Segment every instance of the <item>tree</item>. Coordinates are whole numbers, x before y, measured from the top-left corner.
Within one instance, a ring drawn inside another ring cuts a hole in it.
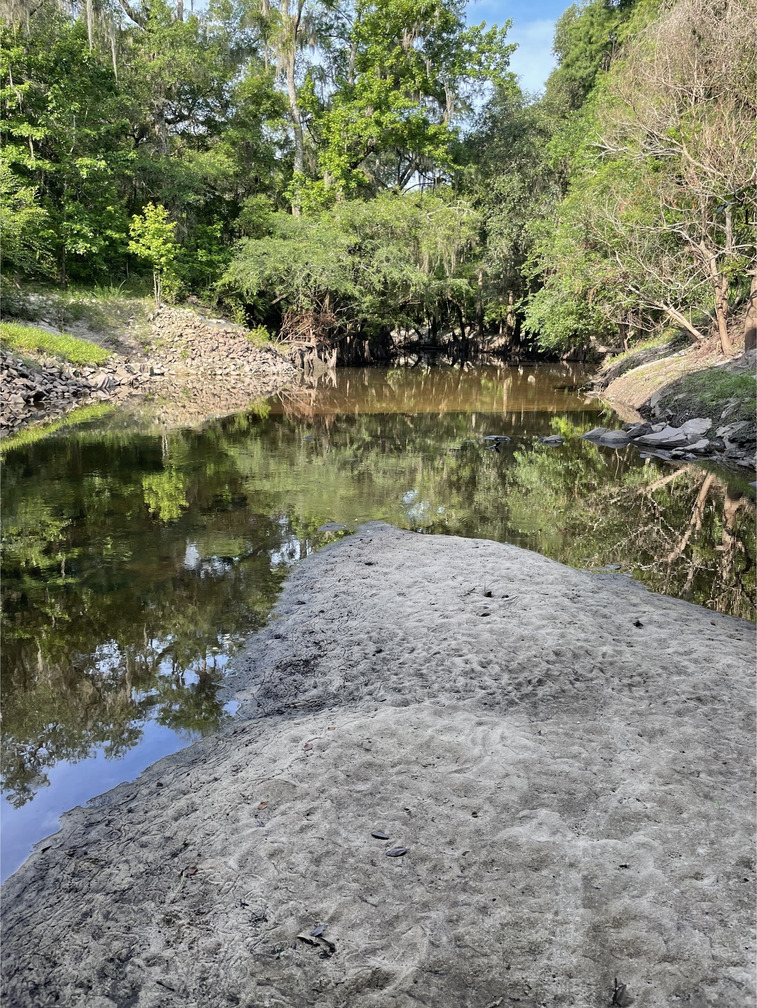
[[[54,4],[44,4],[25,21],[5,24],[0,30],[2,45],[3,160],[10,173],[7,184],[16,191],[16,213],[21,193],[26,203],[26,224],[31,223],[30,209],[40,223],[42,218],[35,206],[45,213],[45,230],[36,229],[39,254],[34,265],[27,257],[26,266],[44,274],[51,259],[56,261],[59,278],[64,281],[72,274],[83,279],[124,260],[127,221],[119,193],[130,167],[123,146],[126,129],[121,98],[110,62],[99,52],[90,50],[84,23],[70,20]]]
[[[317,139],[319,165],[325,185],[334,189],[337,198],[357,194],[368,196],[387,188],[400,192],[412,185],[438,184],[449,179],[457,123],[470,111],[472,98],[492,83],[501,84],[510,79],[509,58],[515,47],[505,43],[507,27],[487,29],[483,26],[466,27],[460,0],[394,0],[378,3],[362,0],[357,3],[350,33],[350,58],[345,76],[337,78],[337,88],[320,109],[311,99],[312,129]]]
[[[15,269],[30,274],[54,275],[54,261],[49,249],[51,235],[49,214],[39,203],[37,187],[24,184],[6,163],[0,166],[0,201],[2,208],[0,223],[0,255],[5,272]]]
[[[580,109],[601,79],[621,53],[623,45],[656,16],[661,5],[661,0],[584,0],[570,5],[558,19],[555,28],[553,48],[558,64],[548,79],[545,90],[544,104],[553,113],[563,116]]]
[[[153,273],[153,284],[156,307],[161,305],[164,278],[175,262],[178,252],[178,246],[175,240],[176,223],[169,219],[168,211],[162,206],[148,203],[141,215],[133,215],[130,227],[131,240],[129,244],[129,251],[151,264]]]
[[[466,312],[475,290],[468,267],[476,246],[479,224],[477,213],[467,201],[428,194],[385,194],[369,201],[355,200],[342,202],[318,216],[296,218],[280,213],[268,218],[266,236],[242,241],[223,280],[225,289],[246,299],[262,319],[274,304],[297,313],[312,312],[325,319],[338,337],[361,326],[378,333],[400,324],[421,325],[432,319]]]
[[[545,343],[565,343],[571,320],[599,315],[607,322],[644,328],[662,317],[701,340],[707,336],[707,317],[714,323],[724,355],[732,353],[729,325],[733,293],[746,298],[756,250],[752,222],[757,212],[757,164],[753,155],[755,136],[754,104],[755,66],[743,41],[752,31],[751,0],[726,0],[714,5],[704,0],[681,0],[632,39],[580,112],[584,136],[569,158],[568,193],[556,209],[554,226],[539,232],[531,267],[544,276],[544,288],[531,296],[527,313],[528,327],[540,330]]]
[[[519,305],[532,288],[525,265],[533,249],[533,232],[536,222],[547,217],[561,194],[560,187],[546,152],[555,125],[542,104],[532,101],[510,82],[496,89],[479,116],[475,128],[463,141],[460,160],[465,164],[458,185],[472,198],[479,209],[483,221],[482,238],[485,249],[481,257],[481,271],[478,280],[482,322],[497,326],[499,333],[490,342],[506,346],[518,338],[520,326]]]
[[[723,353],[733,353],[728,328],[730,313],[729,291],[734,280],[744,286],[747,270],[754,267],[757,254],[753,224],[757,210],[757,166],[754,92],[757,88],[757,67],[745,39],[754,38],[754,4],[749,0],[679,0],[675,7],[648,28],[630,50],[622,70],[613,81],[611,101],[602,121],[602,148],[612,157],[618,151],[646,166],[659,202],[653,229],[674,243],[694,280],[710,287],[710,303]],[[641,254],[639,264],[645,273],[655,269],[660,256]]]

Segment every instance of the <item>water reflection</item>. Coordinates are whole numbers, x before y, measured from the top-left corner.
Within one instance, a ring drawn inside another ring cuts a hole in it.
[[[654,588],[745,617],[753,617],[754,557],[753,500],[743,479],[697,466],[671,467],[628,448],[618,453],[580,440],[578,434],[597,423],[599,405],[574,390],[584,378],[578,368],[542,367],[506,370],[368,370],[339,372],[316,387],[293,389],[251,409],[207,424],[203,429],[167,429],[145,413],[119,411],[6,451],[3,482],[4,608],[3,700],[5,737],[3,772],[8,804],[20,808],[50,783],[44,802],[80,801],[104,790],[103,760],[121,760],[165,731],[169,750],[216,726],[226,714],[218,694],[224,665],[239,640],[263,623],[290,566],[336,534],[318,529],[333,521],[351,527],[367,519],[383,519],[410,529],[511,541],[581,568],[614,564]],[[59,785],[62,764],[90,769],[74,799],[69,785]],[[561,448],[547,448],[534,439],[555,432],[567,439]],[[494,434],[512,438],[494,452],[482,438]]]

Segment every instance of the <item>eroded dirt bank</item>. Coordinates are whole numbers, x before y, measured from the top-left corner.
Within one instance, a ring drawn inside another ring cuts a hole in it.
[[[122,785],[85,810],[77,809],[4,888],[4,1004],[16,1006],[273,1006],[478,1008],[557,1005],[728,1006],[749,1004],[754,990],[753,737],[753,625],[654,594],[622,579],[579,572],[515,547],[484,541],[422,536],[374,524],[306,560],[290,578],[270,627],[250,640],[233,673],[241,712],[222,732],[154,765],[135,783]]]
[[[677,428],[688,421],[707,419],[711,423],[704,449],[696,454],[725,463],[754,470],[757,465],[757,424],[755,416],[755,372],[757,368],[757,351],[753,350],[724,361],[711,346],[687,348],[666,357],[666,346],[638,352],[615,364],[610,361],[597,377],[596,386],[622,416],[626,408],[638,411],[643,418]]]

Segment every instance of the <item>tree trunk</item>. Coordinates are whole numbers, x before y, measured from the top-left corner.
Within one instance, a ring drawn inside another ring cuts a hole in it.
[[[757,348],[757,270],[756,268],[751,277],[750,293],[747,305],[744,334],[744,351],[747,352]]]
[[[479,351],[483,353],[485,337],[484,322],[483,274],[483,270],[479,269],[477,275],[477,292],[476,315],[478,335],[480,344]]]
[[[512,343],[515,333],[514,297],[512,290],[508,290],[507,305],[507,312],[505,325],[508,342]]]
[[[88,43],[89,51],[92,52],[93,48],[93,21],[94,17],[93,6],[93,0],[86,0],[85,5]]]
[[[282,16],[282,37],[280,50],[285,72],[288,98],[294,133],[294,175],[304,174],[304,141],[301,112],[298,106],[295,77],[295,68],[298,36],[302,9],[304,0],[296,0],[296,14],[290,14],[289,0],[282,0],[281,10]],[[293,216],[299,216],[302,208],[296,200],[292,205]]]
[[[718,257],[708,250],[704,242],[700,242],[699,248],[711,279],[715,297],[715,312],[721,351],[726,356],[732,356],[733,352],[732,344],[728,332],[729,306],[728,294],[729,290],[728,280],[718,265]]]
[[[116,80],[118,79],[117,57],[116,40],[116,28],[114,20],[110,20],[109,25],[109,35],[113,73]]]
[[[716,297],[715,306],[716,318],[721,351],[726,356],[733,356],[733,349],[728,330],[729,307],[728,298],[728,280],[720,274],[717,278],[713,277]]]
[[[652,306],[666,313],[672,320],[676,322],[693,335],[698,342],[703,342],[705,337],[681,312],[671,306],[661,302],[652,302]]]
[[[460,329],[461,339],[461,352],[466,357],[468,356],[466,342],[466,333],[464,315],[461,306],[455,301],[454,306],[455,312],[457,316]]]

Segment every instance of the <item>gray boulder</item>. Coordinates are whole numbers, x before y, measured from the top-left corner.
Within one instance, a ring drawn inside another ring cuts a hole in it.
[[[687,450],[692,453],[703,453],[709,451],[710,447],[710,439],[704,438],[688,446]]]
[[[653,425],[647,422],[638,422],[631,424],[624,424],[623,426],[631,438],[633,439],[652,432],[654,429]],[[660,425],[661,429],[664,425]]]
[[[707,418],[694,418],[683,423],[679,429],[688,435],[693,438],[699,438],[709,430],[712,426],[712,420]]]
[[[594,428],[580,436],[582,439],[593,440],[598,440],[600,437],[608,432],[608,429],[603,427],[597,427],[599,428]]]
[[[544,444],[548,446],[559,446],[564,443],[564,439],[560,436],[556,435],[541,437],[538,440],[539,443]]]
[[[612,447],[622,447],[630,443],[632,439],[631,435],[627,432],[622,430],[609,430],[596,439],[599,444]]]
[[[652,447],[674,448],[687,446],[691,439],[690,435],[682,429],[666,426],[663,430],[644,435],[636,439],[636,444],[643,444]]]
[[[722,438],[727,442],[731,440],[733,435],[747,426],[747,421],[739,421],[720,427],[716,430],[716,436]]]

